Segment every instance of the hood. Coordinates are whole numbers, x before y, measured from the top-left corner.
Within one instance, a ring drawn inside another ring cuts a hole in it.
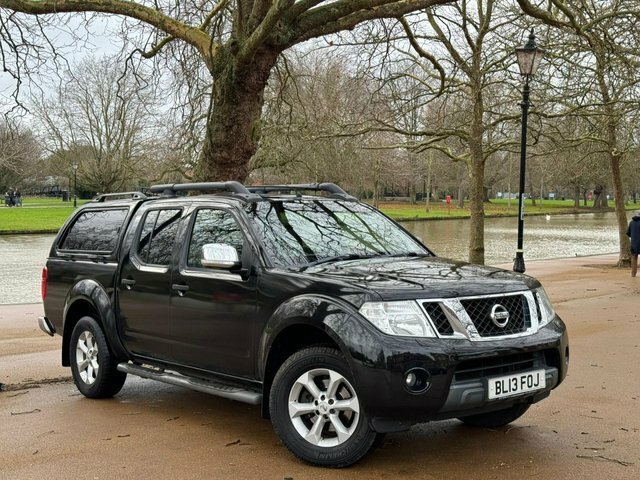
[[[347,282],[375,292],[384,300],[418,298],[445,298],[505,293],[526,290],[539,287],[540,283],[531,277],[513,272],[492,267],[481,266],[439,257],[375,257],[375,258],[335,262],[301,269],[301,273],[321,279]]]

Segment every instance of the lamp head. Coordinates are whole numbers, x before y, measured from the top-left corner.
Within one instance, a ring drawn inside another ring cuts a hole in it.
[[[515,51],[521,75],[525,77],[532,77],[536,72],[545,53],[545,50],[537,46],[535,39],[536,39],[533,28],[532,28],[527,42],[522,46],[515,49]]]

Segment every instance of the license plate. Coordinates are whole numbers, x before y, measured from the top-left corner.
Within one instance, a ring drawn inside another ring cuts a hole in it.
[[[546,385],[546,377],[544,368],[539,370],[531,371],[522,373],[488,379],[488,400],[505,398],[539,390],[544,389]]]

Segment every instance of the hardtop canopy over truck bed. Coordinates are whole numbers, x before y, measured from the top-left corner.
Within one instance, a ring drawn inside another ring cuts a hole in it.
[[[120,391],[128,373],[261,406],[264,417],[270,417],[277,434],[293,454],[312,464],[337,467],[352,465],[378,444],[385,433],[405,430],[417,423],[455,417],[470,425],[496,427],[515,421],[534,403],[546,397],[567,375],[569,351],[566,329],[537,279],[512,272],[440,258],[395,222],[332,184],[245,186],[237,182],[155,185],[147,193],[133,192],[100,195],[73,213],[57,235],[43,271],[42,288],[45,316],[38,320],[45,333],[62,335],[62,365],[70,366],[78,389],[89,398],[111,397]],[[200,191],[205,195],[180,195]]]

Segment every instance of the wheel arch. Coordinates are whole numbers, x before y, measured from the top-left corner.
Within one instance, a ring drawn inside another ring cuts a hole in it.
[[[118,336],[115,311],[110,298],[104,287],[94,280],[86,279],[79,282],[69,291],[65,304],[63,318],[62,366],[70,366],[70,338],[76,324],[83,316],[90,316],[95,319],[103,330],[112,353],[119,358],[127,358],[127,353]]]
[[[291,299],[280,306],[274,313],[265,326],[258,350],[258,367],[263,385],[262,417],[269,418],[269,396],[274,376],[284,361],[295,352],[307,347],[315,345],[331,346],[342,352],[351,369],[351,359],[348,346],[343,342],[340,333],[340,325],[349,320],[352,314],[351,308],[333,299],[320,296],[306,295]]]

